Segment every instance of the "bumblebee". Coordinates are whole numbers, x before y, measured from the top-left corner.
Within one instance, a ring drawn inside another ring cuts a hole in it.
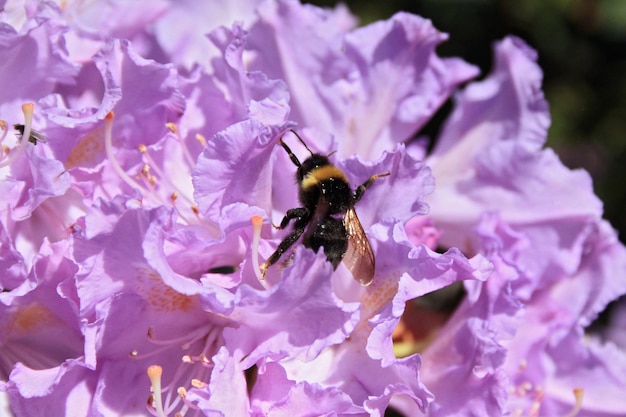
[[[390,175],[389,173],[373,175],[353,191],[344,172],[330,162],[328,156],[313,152],[296,132],[291,130],[311,155],[301,163],[281,138],[280,143],[297,169],[296,176],[299,187],[299,200],[302,206],[288,210],[277,229],[285,229],[293,219],[293,231],[285,237],[276,250],[268,259],[262,267],[264,271],[279,260],[283,254],[301,237],[303,245],[317,252],[322,246],[328,260],[336,269],[342,260],[351,272],[354,278],[363,285],[369,285],[373,280],[375,269],[375,259],[367,237],[355,211],[354,207],[361,199],[366,189],[372,185],[378,178]]]

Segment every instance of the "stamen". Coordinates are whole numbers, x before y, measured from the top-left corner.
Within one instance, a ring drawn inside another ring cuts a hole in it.
[[[258,254],[260,239],[261,232],[263,221],[263,217],[256,215],[251,217],[251,221],[253,228],[252,254],[252,263],[253,269],[258,280],[265,286],[265,275],[267,268],[266,264],[259,265],[259,258]]]
[[[0,138],[0,144],[5,139],[8,133],[8,123],[4,120],[0,120],[0,129],[2,132]]]
[[[189,409],[198,410],[199,410],[199,408],[193,404],[187,401],[187,391],[184,387],[180,386],[176,391],[178,395],[178,398],[182,400],[183,404],[181,411],[177,412],[174,417],[182,417],[186,414]]]
[[[541,417],[541,407],[546,395],[544,387],[540,385],[535,386],[530,381],[523,381],[516,385],[509,388],[509,393],[513,396],[520,398],[529,400],[530,404],[525,410],[518,408],[512,411],[511,417]],[[583,395],[584,391],[582,388],[574,388],[573,392],[575,399],[575,403],[571,411],[562,417],[575,417],[581,412],[582,408]],[[527,368],[527,362],[524,358],[519,365],[520,373]]]
[[[207,384],[198,379],[195,379],[195,378],[191,380],[191,384],[194,388],[203,389],[207,387]]]
[[[179,143],[182,149],[184,157],[189,167],[190,166],[194,166],[195,162],[191,155],[187,146],[184,139],[180,135],[179,130],[176,124],[170,122],[166,123],[166,128],[172,133]]]
[[[157,339],[155,336],[153,327],[149,327],[147,334],[148,337],[151,342],[156,345],[163,345],[167,346],[174,345],[179,345],[183,347],[188,346],[200,339],[204,337],[209,333],[212,334],[213,332],[205,327],[201,327],[191,333],[186,334],[180,337],[169,339]]]
[[[165,351],[169,350],[172,347],[166,345],[154,350],[144,354],[139,354],[139,350],[138,352],[135,348],[130,352],[129,353],[129,357],[134,360],[138,360],[145,359],[156,356],[160,354]]]
[[[213,367],[213,364],[209,358],[203,353],[202,353],[198,356],[184,355],[181,357],[181,361],[185,364],[194,364],[196,363],[202,365],[202,366]]]
[[[199,133],[198,132],[195,136],[195,139],[199,142],[201,146],[206,147],[207,145],[207,141],[206,137]]]
[[[222,331],[220,327],[213,327],[205,336],[206,338],[202,352],[200,355],[201,362],[208,364],[210,363],[210,360],[206,357],[205,352],[209,352],[216,351],[217,347],[220,343],[219,342],[222,336]]]
[[[518,372],[522,373],[523,372],[525,371],[528,365],[526,359],[522,359],[520,362]]]
[[[178,129],[175,123],[169,122],[167,123],[166,124],[166,128],[172,133],[176,135],[178,134]]]
[[[24,128],[23,137],[29,138],[31,134],[32,126],[32,122],[34,110],[34,103],[26,103],[22,105],[22,111],[24,115]]]
[[[34,103],[26,103],[22,105],[22,111],[24,115],[24,130],[18,146],[14,150],[5,160],[0,162],[0,168],[10,165],[24,150],[31,134],[32,128],[32,122],[34,110]],[[3,139],[5,135],[7,134],[3,134]]]
[[[207,219],[201,217],[198,209],[191,197],[178,186],[162,168],[161,164],[155,162],[151,155],[149,148],[144,144],[139,144],[138,149],[141,154],[145,164],[141,171],[142,175],[147,185],[158,197],[158,201],[164,205],[170,204],[175,206],[180,219],[188,224],[193,224],[198,221],[203,226],[213,235],[219,235],[220,231],[219,227],[214,223]],[[195,165],[191,158],[183,140],[178,135],[176,138],[182,148],[189,166]],[[173,134],[178,134],[178,127],[173,123],[167,123],[165,127]],[[180,198],[187,204],[185,205],[175,205]],[[190,218],[187,208],[196,216],[196,219]],[[160,195],[157,190],[163,190]],[[170,196],[165,196],[168,192]]]
[[[520,395],[522,396],[526,395],[529,391],[531,391],[533,387],[531,383],[529,382],[523,382],[519,387],[520,391]]]
[[[189,205],[193,205],[193,201],[181,190],[173,183],[169,180],[169,176],[165,174],[151,156],[150,153],[145,145],[140,145],[139,148],[140,151],[143,155],[143,157],[146,162],[142,171],[150,172],[152,170],[162,179],[163,179],[170,188],[174,190],[173,193],[175,193],[178,198],[179,194]],[[152,181],[156,181],[156,177],[155,179]]]
[[[155,365],[151,366],[148,370],[148,375],[152,382],[151,390],[152,394],[148,404],[149,411],[155,416],[160,417],[167,415],[178,415],[183,416],[194,410],[199,410],[197,406],[186,399],[187,395],[186,387],[193,386],[197,388],[205,388],[208,384],[201,381],[208,381],[215,364],[210,359],[224,342],[221,338],[223,327],[218,325],[209,324],[187,333],[183,336],[169,339],[156,339],[154,327],[148,327],[147,336],[151,343],[160,346],[154,351],[140,356],[136,350],[131,351],[131,358],[144,358],[157,355],[164,355],[166,349],[189,350],[194,353],[181,355],[179,367],[175,365],[173,375],[168,376],[168,382],[161,381],[162,367]]]
[[[582,405],[584,390],[581,388],[576,388],[572,390],[575,398],[575,404],[573,409],[566,415],[563,417],[574,417],[578,415],[582,409]]]
[[[201,218],[199,211],[190,197],[173,182],[170,180],[170,176],[166,174],[154,160],[151,156],[148,148],[144,145],[139,145],[138,149],[142,153],[145,164],[142,170],[142,175],[150,188],[155,189],[157,182],[157,177],[164,182],[169,189],[173,190],[168,197],[170,203],[174,205],[181,197],[188,205],[176,206],[177,211],[180,219],[189,224],[196,223],[189,217],[189,213],[184,209],[188,208],[192,212],[204,227],[212,234],[219,235],[219,228],[212,222],[207,219]],[[177,131],[175,125],[169,129]],[[161,204],[167,204],[164,199]],[[152,171],[157,175],[151,175]],[[181,141],[181,146],[185,145]],[[159,189],[163,186],[159,184]]]
[[[115,157],[113,152],[112,139],[112,131],[114,114],[111,110],[104,119],[105,146],[107,157],[111,163],[111,165],[121,179],[132,188],[138,189],[141,193],[143,195],[151,196],[155,202],[160,203],[155,197],[154,193],[148,191],[134,180],[124,171]]]
[[[160,347],[159,348],[143,354],[141,354],[135,349],[129,352],[129,357],[134,360],[150,358],[156,356],[169,349],[174,345],[178,345],[183,349],[187,349],[193,343],[208,335],[207,334],[206,328],[200,328],[196,331],[178,338],[163,340],[165,339],[156,339],[154,336],[154,328],[150,327],[147,332],[147,335],[150,342]],[[214,331],[210,331],[209,336],[216,332]]]
[[[151,169],[150,165],[145,164],[144,165],[141,170],[142,178],[143,178],[145,183],[153,190],[156,188],[157,179],[156,176],[155,176],[150,173]]]
[[[152,394],[153,404],[157,413],[157,416],[162,417],[166,417],[163,407],[162,399],[161,384],[162,368],[157,365],[148,366],[147,373],[152,385],[151,389],[153,393]]]

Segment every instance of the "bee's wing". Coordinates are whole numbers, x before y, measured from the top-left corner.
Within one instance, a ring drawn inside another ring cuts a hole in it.
[[[43,143],[47,143],[47,138],[41,133],[35,130],[31,130],[31,132],[29,136],[28,141],[34,144],[35,145],[39,142]],[[25,127],[23,124],[14,124],[14,128],[16,129],[18,133],[20,138],[22,137],[24,133]]]
[[[44,144],[48,142],[48,140],[46,136],[39,132],[32,129],[29,139],[30,142],[36,145],[39,142],[44,143]]]
[[[355,210],[351,208],[346,213],[344,217],[344,222],[345,228],[348,238],[348,247],[343,259],[344,264],[348,267],[355,279],[362,285],[366,286],[370,284],[374,278],[375,266],[375,259],[370,245],[364,230],[356,214]]]

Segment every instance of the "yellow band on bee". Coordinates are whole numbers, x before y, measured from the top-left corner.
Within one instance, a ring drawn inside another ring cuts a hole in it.
[[[307,174],[302,181],[301,186],[303,190],[313,187],[317,186],[321,181],[327,180],[331,178],[335,178],[344,182],[348,183],[347,178],[342,170],[333,165],[325,165],[318,168],[314,169]]]

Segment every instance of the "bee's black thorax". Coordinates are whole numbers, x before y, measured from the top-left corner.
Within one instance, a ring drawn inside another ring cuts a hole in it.
[[[303,179],[309,174],[313,171],[321,167],[332,165],[329,160],[327,156],[315,153],[301,163],[297,170],[296,176],[299,184],[302,184]]]
[[[353,193],[344,172],[329,162],[328,157],[318,154],[314,154],[303,162],[297,173],[297,177],[300,183],[299,198],[304,207],[313,212],[318,204],[321,202],[326,205],[328,215],[345,213],[354,204],[353,197]]]

